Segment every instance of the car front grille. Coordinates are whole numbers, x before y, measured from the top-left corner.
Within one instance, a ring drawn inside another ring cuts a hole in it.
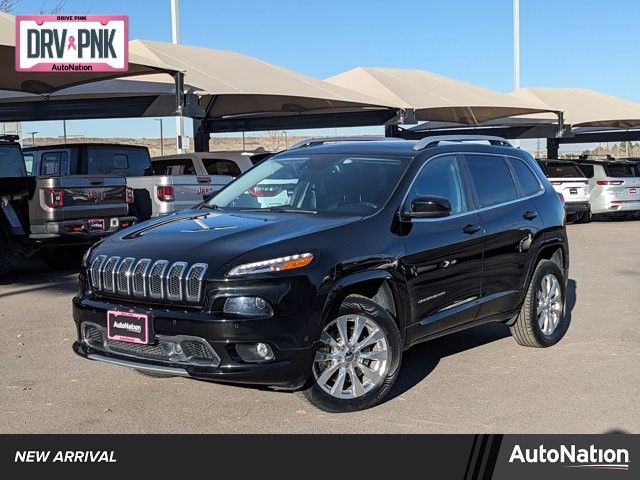
[[[185,262],[177,262],[171,263],[166,260],[159,260],[153,261],[147,258],[138,259],[127,257],[97,255],[89,266],[89,273],[92,289],[96,292],[108,295],[129,296],[145,299],[176,302],[197,303],[201,301],[204,277],[209,265],[202,263],[196,263],[190,266]]]

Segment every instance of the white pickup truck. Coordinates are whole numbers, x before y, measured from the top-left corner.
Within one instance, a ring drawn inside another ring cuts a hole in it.
[[[152,177],[136,177],[128,179],[128,183],[136,192],[140,189],[145,189],[151,192],[155,189],[155,195],[151,195],[151,216],[163,215],[191,207],[199,203],[206,197],[216,192],[236,177],[253,166],[251,153],[235,151],[223,151],[219,152],[201,152],[171,155],[151,158]]]

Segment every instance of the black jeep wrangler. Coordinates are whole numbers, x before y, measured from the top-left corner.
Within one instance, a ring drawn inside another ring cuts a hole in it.
[[[405,141],[342,142],[287,150],[256,165],[199,207],[143,223],[106,239],[88,251],[80,276],[81,292],[72,302],[78,337],[74,352],[89,359],[127,366],[152,375],[179,375],[203,379],[266,385],[279,389],[303,389],[308,399],[321,409],[334,412],[365,409],[382,401],[397,378],[403,352],[414,344],[488,322],[505,322],[519,344],[534,347],[551,347],[563,337],[569,326],[564,310],[569,257],[562,201],[531,156],[498,138],[483,138],[490,144],[479,144],[476,137],[444,138]],[[271,191],[272,179],[286,175],[292,188]],[[271,195],[268,205],[260,195]]]

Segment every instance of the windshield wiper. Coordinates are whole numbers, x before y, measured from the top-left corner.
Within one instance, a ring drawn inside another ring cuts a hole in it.
[[[315,210],[310,210],[290,208],[276,207],[269,207],[265,208],[252,208],[242,209],[241,211],[261,212],[278,213],[298,213],[311,214],[315,214],[318,212]]]

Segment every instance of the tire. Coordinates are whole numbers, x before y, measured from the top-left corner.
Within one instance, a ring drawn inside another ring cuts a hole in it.
[[[564,276],[557,264],[549,260],[541,260],[537,265],[531,280],[520,312],[511,328],[511,333],[518,344],[525,346],[542,348],[552,346],[559,342],[565,334],[569,326],[569,318],[565,315],[566,291]],[[547,280],[550,276],[555,278],[555,287],[559,293],[559,298],[550,295],[552,301],[544,302],[545,287],[543,281],[548,286]],[[539,299],[543,304],[541,313],[538,308]],[[548,324],[544,322],[544,315],[547,311]],[[557,313],[557,322],[554,321],[556,317],[552,315]],[[548,304],[549,308],[544,307]]]
[[[589,211],[584,212],[584,214],[582,218],[580,223],[585,223],[583,224],[590,223],[591,223],[593,219],[593,215],[590,209]]]
[[[343,301],[336,318],[330,319],[324,327],[308,383],[308,387],[304,392],[305,397],[315,406],[324,411],[336,413],[363,410],[374,406],[382,401],[393,385],[398,375],[402,356],[402,347],[399,329],[394,319],[388,311],[368,298],[358,295],[350,295]],[[347,331],[348,342],[345,349],[340,348],[343,342],[339,327],[341,323]],[[359,349],[353,347],[357,344],[365,342],[370,335],[372,343],[364,345]],[[357,325],[361,326],[359,338],[353,337]],[[332,360],[318,361],[319,356],[332,356]],[[328,336],[333,339],[333,344],[328,341]],[[328,389],[336,390],[333,394]],[[354,374],[357,382],[353,382]]]
[[[9,242],[0,231],[0,278],[7,276],[10,272],[12,267],[13,254],[13,250]]]
[[[580,220],[581,220],[581,216],[578,212],[574,214],[567,214],[566,217],[566,223],[569,224],[574,224],[581,223]]]
[[[53,247],[47,247],[40,252],[40,255],[45,264],[52,270],[64,270],[75,269],[80,267],[82,257],[88,246],[84,245],[83,246]]]

